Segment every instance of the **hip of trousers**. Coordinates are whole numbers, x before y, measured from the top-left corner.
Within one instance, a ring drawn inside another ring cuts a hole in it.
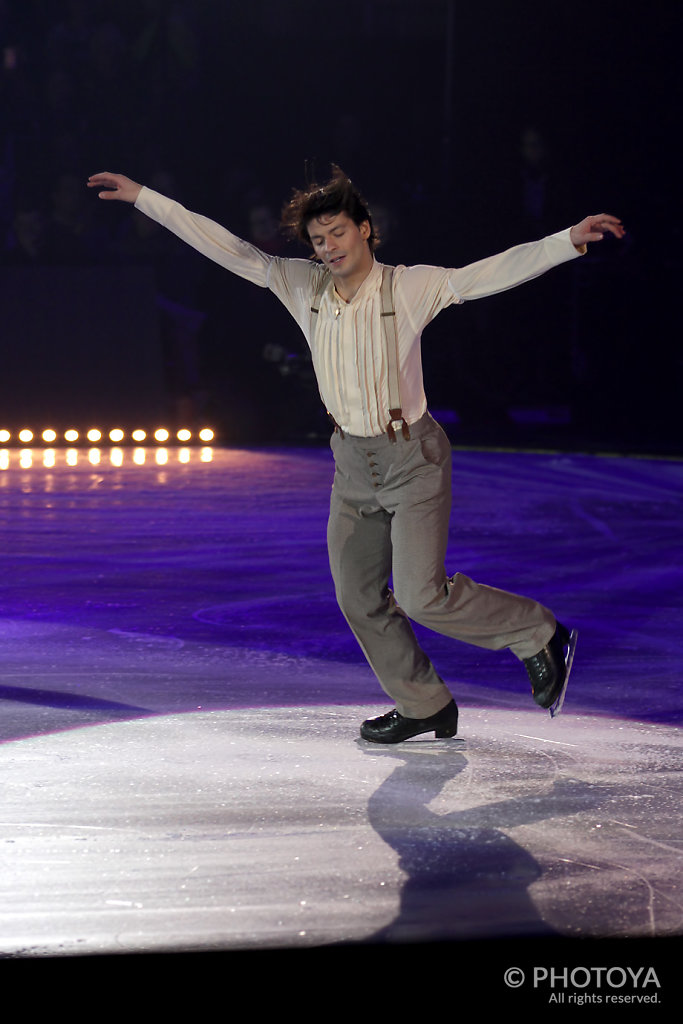
[[[424,505],[425,501],[438,499],[448,516],[451,502],[451,471],[452,453],[450,443],[443,430],[433,419],[428,412],[415,423],[410,425],[410,438],[406,440],[398,430],[394,440],[385,434],[375,437],[361,437],[335,432],[330,443],[335,458],[334,499],[343,501],[356,509],[359,515],[367,515],[382,509],[391,513],[411,503]]]

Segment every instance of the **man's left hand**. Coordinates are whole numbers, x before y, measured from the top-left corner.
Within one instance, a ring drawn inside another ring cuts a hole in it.
[[[603,214],[587,217],[578,224],[572,227],[570,231],[570,239],[575,247],[580,248],[590,242],[601,241],[607,231],[619,239],[624,238],[625,230],[620,220],[612,215]]]

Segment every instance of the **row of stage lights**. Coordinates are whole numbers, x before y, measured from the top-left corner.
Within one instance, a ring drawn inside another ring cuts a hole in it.
[[[87,443],[95,445],[109,442],[115,445],[126,443],[126,434],[123,429],[115,428],[106,432],[94,427],[83,434],[75,429],[65,430],[61,436],[51,427],[37,433],[28,428],[17,431],[14,435],[10,430],[0,428],[0,444],[8,444],[13,441],[27,446],[40,441],[49,445],[65,443],[72,445]],[[214,431],[209,428],[203,428],[194,434],[188,429],[181,429],[173,433],[165,428],[159,428],[153,431],[138,429],[132,431],[129,436],[129,443],[142,444],[148,443],[165,444],[187,444],[195,440],[203,444],[209,444],[215,440]]]
[[[0,471],[6,471],[12,468],[13,464],[24,470],[40,465],[48,469],[55,468],[62,462],[69,467],[76,467],[85,459],[88,464],[94,467],[102,467],[108,463],[114,467],[121,467],[127,462],[141,467],[153,463],[160,467],[169,465],[174,458],[180,464],[187,464],[194,460],[204,463],[213,462],[214,450],[211,446],[198,446],[194,447],[180,446],[171,448],[160,445],[151,448],[142,446],[125,449],[112,444],[105,453],[98,447],[81,448],[75,447],[66,447],[61,452],[55,448],[43,447],[36,452],[30,448],[22,447],[13,453],[8,449],[0,447]]]

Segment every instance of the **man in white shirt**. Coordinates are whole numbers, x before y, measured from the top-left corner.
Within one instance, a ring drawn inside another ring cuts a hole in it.
[[[102,188],[101,198],[129,201],[208,257],[255,284],[272,289],[296,320],[308,340],[321,395],[336,429],[331,442],[336,464],[328,530],[330,564],[339,605],[385,692],[396,704],[389,713],[362,723],[361,735],[372,742],[393,743],[431,732],[440,738],[457,732],[458,708],[450,693],[416,640],[409,618],[456,639],[490,649],[509,649],[525,664],[536,703],[556,714],[562,705],[576,639],[548,610],[533,600],[479,584],[458,573],[448,578],[444,568],[451,500],[451,445],[428,413],[422,380],[420,345],[423,328],[446,306],[509,289],[583,253],[588,243],[601,240],[606,231],[623,238],[623,225],[609,214],[588,217],[570,229],[458,269],[420,266],[385,268],[374,259],[376,240],[369,209],[354,186],[337,167],[329,183],[293,193],[282,220],[292,233],[310,245],[318,262],[269,256],[212,221],[122,176],[108,172],[91,176],[88,187]]]

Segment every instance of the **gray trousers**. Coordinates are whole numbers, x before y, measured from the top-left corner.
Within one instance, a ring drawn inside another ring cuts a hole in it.
[[[422,719],[441,710],[451,699],[450,692],[417,642],[410,619],[452,638],[492,650],[508,648],[520,659],[536,655],[552,636],[556,624],[552,612],[530,599],[477,583],[460,573],[448,578],[444,569],[451,505],[451,446],[445,434],[428,413],[410,427],[411,439],[406,441],[398,430],[395,442],[386,437],[361,438],[335,433],[330,441],[336,463],[328,527],[328,552],[338,603],[378,680],[403,716]]]

